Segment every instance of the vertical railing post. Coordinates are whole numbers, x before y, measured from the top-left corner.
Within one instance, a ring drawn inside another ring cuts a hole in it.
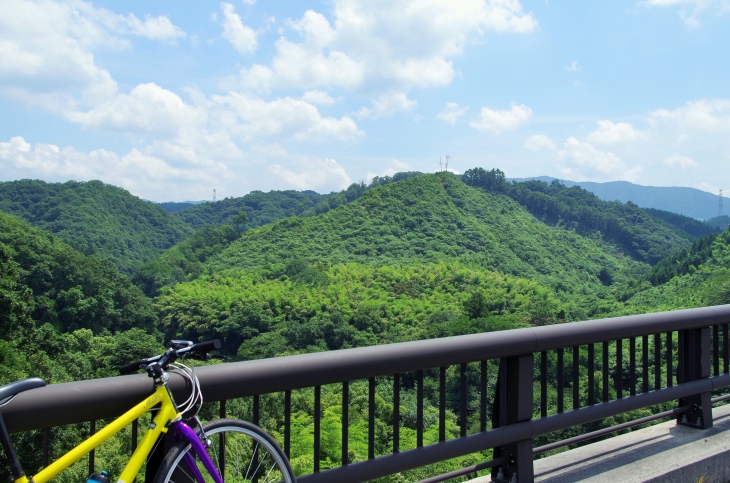
[[[705,328],[684,330],[678,332],[678,364],[677,379],[679,384],[710,377],[711,357],[710,327]],[[707,391],[702,393],[682,398],[678,401],[679,407],[690,406],[690,411],[678,416],[677,423],[686,426],[694,427],[700,429],[706,429],[712,427],[713,423],[711,396],[711,392]]]
[[[498,381],[494,407],[493,424],[498,424],[503,421],[508,425],[531,420],[533,412],[533,394],[534,362],[533,354],[502,358],[499,365],[504,365],[499,372],[499,377],[504,377],[505,381]],[[494,458],[507,457],[508,461],[504,466],[492,468],[492,481],[499,481],[504,477],[504,481],[511,481],[516,473],[516,481],[530,482],[534,480],[534,474],[532,454],[532,439],[527,439],[499,447],[494,448]],[[499,394],[503,387],[505,391],[504,395]]]

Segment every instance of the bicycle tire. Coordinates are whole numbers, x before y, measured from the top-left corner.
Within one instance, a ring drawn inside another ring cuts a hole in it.
[[[238,483],[271,483],[276,482],[295,483],[296,479],[286,456],[274,439],[259,427],[245,421],[229,419],[210,421],[202,426],[211,444],[208,449],[209,454],[224,477],[224,481],[234,481]],[[189,441],[180,441],[167,453],[154,479],[154,483],[186,483],[195,481],[182,459],[184,455],[190,451],[191,447]],[[225,447],[225,466],[221,471],[220,464],[220,435],[224,435]],[[209,474],[203,468],[202,473],[207,481],[213,481]]]

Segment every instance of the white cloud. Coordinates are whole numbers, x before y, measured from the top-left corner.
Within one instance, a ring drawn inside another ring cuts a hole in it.
[[[557,147],[554,141],[546,135],[540,134],[531,136],[525,141],[524,146],[525,148],[535,152],[546,152],[544,151],[552,152],[556,151]]]
[[[697,130],[709,132],[730,132],[730,99],[715,99],[710,101],[706,100],[693,101],[689,102],[683,107],[674,110],[664,109],[660,109],[651,113],[650,118],[650,122],[655,125],[661,123],[667,123],[672,124],[687,130],[695,131]]]
[[[269,168],[272,175],[278,178],[293,189],[302,190],[310,189],[314,190],[331,189],[331,187],[336,186],[338,190],[343,189],[350,185],[351,181],[344,168],[337,163],[334,159],[328,158],[317,158],[303,157],[298,161],[297,171],[278,164],[274,164]]]
[[[231,93],[226,96],[213,96],[212,100],[220,107],[236,117],[228,121],[232,123],[227,128],[249,141],[260,137],[279,136],[300,140],[311,139],[334,138],[342,140],[347,140],[359,137],[363,134],[351,118],[346,116],[340,118],[328,117],[322,117],[317,108],[313,105],[303,100],[288,97],[276,99],[268,102],[262,99],[250,95],[238,93]]]
[[[458,103],[452,102],[447,102],[445,108],[439,113],[437,117],[453,125],[454,125],[459,118],[466,113],[469,107],[461,107]]]
[[[173,24],[167,17],[162,16],[154,17],[146,16],[144,20],[140,20],[135,16],[131,14],[125,17],[126,25],[122,22],[122,26],[119,30],[120,33],[127,32],[131,34],[147,38],[152,40],[173,42],[186,36],[185,32],[181,29]]]
[[[630,123],[621,122],[615,123],[609,120],[597,120],[598,128],[587,136],[586,140],[593,143],[610,144],[614,144],[637,141],[645,136],[645,133],[635,129]]]
[[[30,2],[19,0],[6,0],[0,3],[0,57],[4,60],[0,65],[0,92],[31,104],[62,111],[81,102],[91,105],[116,93],[117,85],[108,71],[96,65],[93,51],[100,48],[125,49],[130,47],[129,36],[140,36],[155,40],[174,41],[186,35],[181,29],[173,25],[167,17],[146,17],[142,20],[132,14],[120,15],[79,0],[61,2],[49,0]]]
[[[636,181],[643,170],[640,166],[628,167],[619,156],[611,152],[598,150],[588,142],[580,141],[574,137],[569,137],[565,142],[563,148],[558,153],[558,158],[562,163],[558,167],[565,178],[577,181],[587,180],[596,181],[621,180]]]
[[[222,37],[228,41],[232,45],[235,50],[241,54],[248,54],[256,51],[257,47],[257,39],[255,31],[251,27],[244,25],[240,17],[235,11],[235,7],[229,3],[222,3],[221,7],[224,16]]]
[[[389,93],[380,96],[373,100],[373,108],[363,108],[358,111],[357,116],[361,118],[370,118],[375,119],[383,117],[388,117],[398,112],[409,111],[414,109],[417,105],[417,101],[408,99],[405,93]]]
[[[335,99],[334,99],[327,93],[323,91],[318,90],[306,91],[302,97],[302,100],[309,103],[317,105],[330,105],[335,103]]]
[[[82,152],[70,147],[61,148],[52,144],[37,143],[33,146],[21,137],[12,137],[9,142],[0,142],[0,170],[3,174],[3,179],[40,178],[50,182],[64,182],[70,180],[85,181],[97,179],[125,188],[137,195],[158,193],[173,189],[180,190],[182,185],[198,185],[212,182],[223,174],[231,175],[231,172],[224,173],[210,165],[191,168],[180,169],[159,158],[145,154],[135,148],[123,156],[103,149]]]
[[[640,2],[648,7],[680,7],[677,13],[686,26],[692,28],[699,28],[701,24],[699,17],[707,11],[713,12],[716,15],[721,15],[730,11],[730,3],[726,0],[644,0]]]
[[[691,158],[677,154],[674,154],[663,159],[662,162],[665,166],[674,167],[678,167],[684,170],[692,169],[698,167],[698,163]]]
[[[392,159],[389,164],[388,167],[379,174],[374,172],[368,172],[364,180],[368,184],[372,182],[375,177],[379,177],[392,176],[400,172],[412,171],[414,168],[409,164],[397,159]]]
[[[532,110],[527,106],[513,104],[509,110],[494,110],[484,107],[481,110],[479,120],[470,122],[469,125],[475,129],[495,135],[498,135],[506,131],[514,130],[528,123],[532,116]]]
[[[277,52],[270,65],[254,65],[241,71],[241,87],[271,88],[276,87],[294,87],[315,88],[321,86],[341,87],[365,91],[403,91],[414,86],[426,87],[449,84],[455,75],[451,58],[460,55],[470,40],[483,35],[485,31],[527,33],[537,28],[537,23],[531,13],[525,13],[518,0],[465,0],[455,3],[427,0],[334,0],[332,21],[320,13],[309,10],[299,20],[291,20],[287,24],[292,34],[291,38],[284,33],[276,44]]]
[[[578,72],[582,70],[582,68],[577,61],[573,60],[569,66],[564,67],[564,71],[565,70],[569,72]]]
[[[126,132],[136,132],[143,131],[161,134],[168,133],[178,133],[182,127],[204,123],[205,114],[188,105],[176,94],[153,83],[139,84],[128,94],[121,94],[105,102],[101,103],[91,110],[86,112],[70,112],[65,115],[71,121],[90,127]]]

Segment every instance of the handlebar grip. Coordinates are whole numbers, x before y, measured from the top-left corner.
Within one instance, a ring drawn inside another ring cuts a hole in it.
[[[130,374],[140,370],[140,366],[146,364],[147,360],[141,360],[139,361],[123,365],[119,367],[119,370],[122,375]]]
[[[191,352],[198,353],[206,353],[212,350],[216,350],[222,348],[222,343],[220,339],[216,339],[214,340],[208,341],[195,344],[191,349]]]

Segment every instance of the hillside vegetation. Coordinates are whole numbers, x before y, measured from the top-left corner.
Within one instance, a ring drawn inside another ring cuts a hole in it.
[[[216,225],[235,224],[234,218],[242,212],[247,213],[248,227],[256,227],[271,223],[284,218],[300,215],[304,212],[311,209],[327,197],[311,191],[302,192],[294,191],[273,191],[266,193],[259,191],[254,191],[240,198],[228,198],[215,202],[207,202],[194,205],[175,211],[174,215],[195,229],[199,229],[210,224]]]
[[[0,183],[0,211],[20,217],[35,227],[51,233],[85,255],[93,254],[112,261],[123,273],[130,274],[138,267],[160,255],[163,251],[191,235],[193,230],[182,221],[166,213],[164,209],[152,203],[143,201],[124,190],[98,181],[57,183],[46,183],[34,179]]]
[[[637,260],[652,264],[664,258],[677,249],[689,246],[689,241],[693,236],[653,216],[633,203],[607,202],[601,200],[593,194],[577,186],[568,188],[556,180],[549,184],[538,181],[528,181],[521,183],[506,183],[503,172],[496,170],[487,171],[479,167],[465,172],[463,178],[465,183],[492,192],[503,193],[512,198],[523,206],[537,218],[547,224],[574,231],[584,236],[610,243],[627,255]]]
[[[604,202],[580,188],[536,182],[506,183],[500,170],[473,169],[463,175],[404,173],[354,184],[339,193],[255,192],[241,198],[189,206],[172,214],[101,182],[53,184],[27,181],[1,184],[0,203],[54,232],[39,229],[16,217],[0,212],[0,366],[0,383],[38,375],[52,382],[116,375],[116,365],[160,352],[162,340],[223,338],[230,360],[258,358],[414,340],[730,302],[730,234],[713,234],[686,217],[641,209],[629,203]],[[311,402],[304,393],[295,395],[293,464],[299,471],[311,471],[310,439],[312,430]],[[336,464],[339,448],[337,389],[323,387],[323,420],[330,429],[322,433],[324,466]],[[413,446],[415,387],[403,386],[402,444]],[[40,442],[31,435],[19,443],[28,468],[40,466]],[[457,436],[458,386],[448,387],[447,432]],[[122,464],[114,445],[96,455],[113,472]],[[81,439],[78,429],[54,429],[53,443]],[[389,418],[391,395],[378,393],[378,420]],[[353,407],[367,399],[367,383],[352,382]],[[352,434],[366,433],[365,409],[350,419]],[[283,422],[277,404],[264,423],[275,434]],[[436,414],[440,404],[435,389],[422,401],[430,414]],[[351,441],[353,459],[361,459],[368,449],[364,440]],[[378,421],[377,438],[386,448],[392,438]],[[430,419],[424,432],[429,442],[437,435],[436,419]],[[551,381],[549,401],[556,402],[555,381]],[[85,475],[73,473],[61,481],[76,481]],[[73,242],[86,251],[82,254],[69,244]]]
[[[211,272],[218,273],[234,269],[253,269],[257,267],[274,267],[295,259],[331,264],[353,262],[369,265],[409,264],[450,260],[459,260],[487,269],[538,280],[559,290],[569,287],[609,284],[611,274],[621,272],[629,262],[603,252],[592,242],[570,231],[548,227],[504,195],[488,193],[469,187],[450,174],[443,173],[417,177],[369,190],[359,199],[320,216],[307,218],[291,218],[247,232],[227,249],[210,260],[207,265]]]

